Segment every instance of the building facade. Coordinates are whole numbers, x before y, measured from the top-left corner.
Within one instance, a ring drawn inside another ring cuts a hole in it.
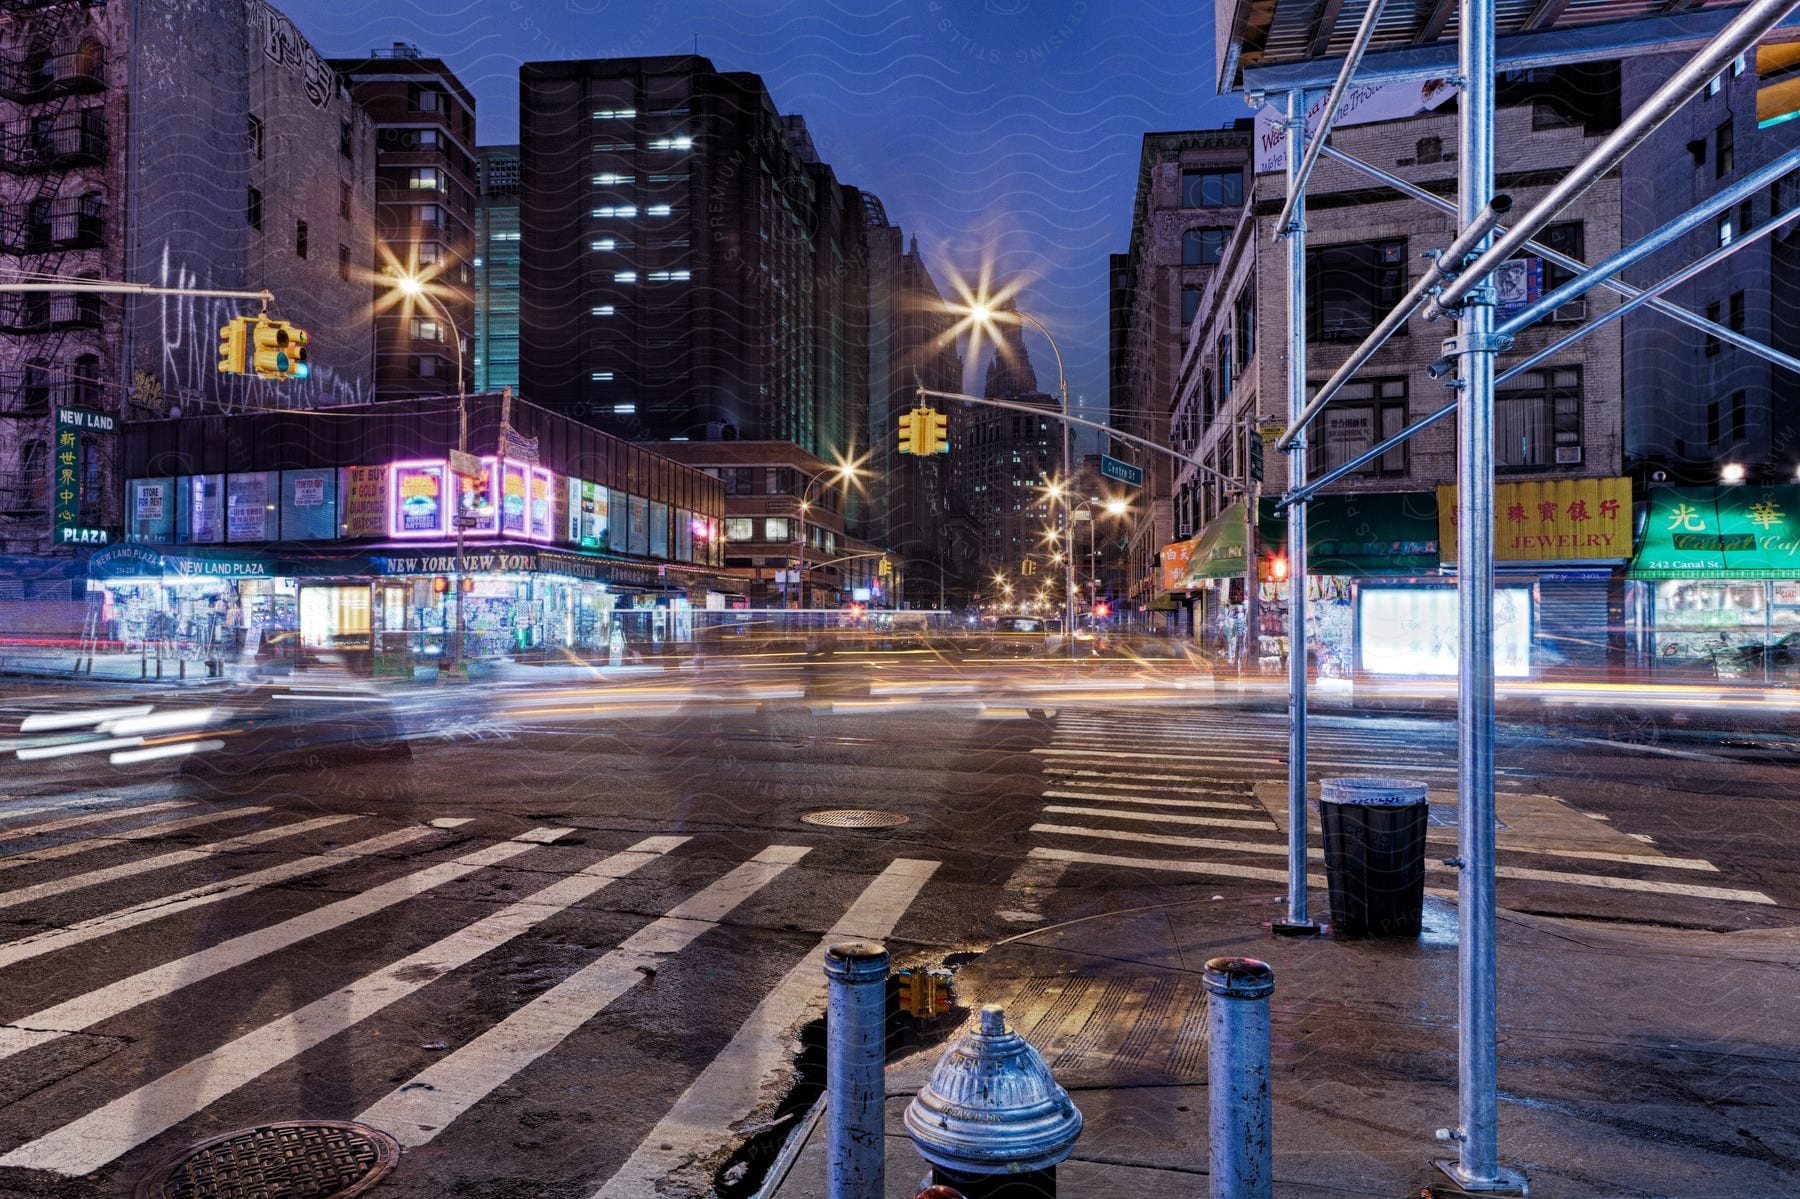
[[[123,433],[123,466],[130,511],[124,541],[89,558],[87,591],[98,605],[102,651],[150,655],[184,673],[196,663],[273,658],[302,666],[333,658],[382,674],[432,670],[450,651],[460,591],[466,658],[565,656],[606,657],[692,640],[706,611],[722,609],[739,586],[721,570],[724,491],[715,478],[528,404],[512,402],[509,419],[518,437],[501,437],[502,397],[489,395],[469,399],[469,444],[484,461],[487,477],[472,485],[451,474],[447,457],[458,441],[458,413],[435,400],[310,413],[304,431],[277,414],[181,418],[132,424]],[[459,553],[453,515],[472,519]]]
[[[455,392],[460,368],[467,386],[473,381],[456,339],[469,339],[474,319],[475,208],[478,189],[475,99],[442,60],[424,56],[415,45],[396,43],[360,59],[336,59],[330,65],[347,80],[356,101],[370,116],[377,130],[376,182],[377,194],[375,255],[363,263],[368,297],[376,313],[375,391],[380,400]],[[432,302],[395,302],[393,278],[400,273],[430,281]]]
[[[1159,580],[1195,631],[1228,655],[1269,660],[1285,653],[1285,525],[1271,503],[1291,482],[1283,456],[1266,449],[1262,483],[1252,480],[1253,438],[1267,447],[1286,422],[1286,245],[1272,235],[1286,189],[1281,171],[1256,173],[1250,198],[1230,227],[1186,338],[1169,429],[1171,444],[1205,464],[1179,468],[1172,483],[1173,528],[1189,537],[1163,548],[1164,560],[1186,564]],[[1498,364],[1495,410],[1499,587],[1496,602],[1510,654],[1501,672],[1603,668],[1613,655],[1631,543],[1630,492],[1624,481],[1621,337],[1611,324],[1529,369],[1508,369],[1614,306],[1617,297],[1598,289],[1523,332]],[[1309,652],[1326,672],[1442,673],[1452,669],[1445,621],[1453,620],[1455,422],[1446,419],[1341,480],[1310,505]],[[1321,160],[1307,194],[1308,387],[1322,384],[1425,269],[1424,252],[1446,246],[1455,232],[1451,215],[1382,187],[1346,165]],[[1620,85],[1615,64],[1511,76],[1499,88],[1497,189],[1526,209],[1619,121]],[[1427,373],[1449,326],[1414,316],[1309,427],[1305,448],[1308,476],[1317,478],[1451,400],[1445,381]],[[1433,113],[1406,120],[1340,128],[1334,146],[1443,198],[1454,199],[1455,118]],[[1599,182],[1540,235],[1540,241],[1577,259],[1597,262],[1621,246],[1621,184],[1614,176]],[[1529,253],[1505,265],[1498,276],[1500,321],[1571,276],[1568,269]],[[1261,603],[1257,635],[1247,637],[1245,595],[1252,584]],[[1251,517],[1245,492],[1268,496]]]
[[[1199,310],[1200,299],[1222,260],[1225,243],[1246,199],[1251,136],[1244,121],[1225,129],[1147,134],[1143,139],[1128,252],[1109,257],[1110,363],[1109,398],[1113,428],[1165,445],[1185,337]],[[1171,503],[1172,459],[1120,441],[1109,452],[1146,470],[1143,496],[1132,525],[1127,567],[1131,605],[1146,608],[1160,601],[1155,583],[1156,557],[1161,545],[1186,532]]]
[[[356,271],[369,258],[373,192],[373,128],[332,72],[282,12],[257,0],[189,0],[153,8],[72,3],[10,6],[0,20],[0,130],[0,262],[15,270],[182,288],[271,291],[270,313],[309,331],[310,377],[276,384],[216,372],[218,330],[230,317],[256,312],[255,301],[187,296],[11,295],[0,308],[0,550],[37,554],[55,544],[91,545],[117,536],[121,523],[117,433],[54,424],[59,408],[103,413],[116,421],[236,407],[304,407],[368,400],[371,341],[366,284]]]
[[[783,118],[755,74],[718,72],[705,57],[679,57],[528,63],[521,68],[522,386],[524,394],[623,435],[657,438],[785,440],[824,458],[851,453],[864,434],[867,409],[866,258],[862,193],[838,183],[796,121]]]
[[[1635,648],[1656,672],[1684,676],[1721,674],[1761,683],[1785,652],[1778,646],[1800,627],[1800,417],[1793,403],[1800,377],[1749,352],[1643,307],[1624,318],[1626,458],[1645,505],[1644,545],[1633,567],[1626,605]],[[1800,144],[1800,121],[1781,120],[1759,128],[1756,50],[1735,62],[1651,135],[1623,164],[1625,237],[1637,240]],[[1789,223],[1664,294],[1663,298],[1790,355],[1800,355],[1800,228]],[[1633,269],[1632,281],[1646,285],[1800,207],[1800,177],[1790,174],[1711,219]],[[1674,57],[1648,57],[1623,64],[1625,103],[1634,106],[1680,64]]]
[[[475,286],[473,341],[474,387],[479,392],[499,391],[504,387],[519,388],[520,337],[519,324],[520,273],[519,154],[517,145],[478,148],[479,191],[476,212],[476,251],[473,263]]]
[[[908,242],[899,226],[890,224],[875,198],[870,195],[869,246],[870,276],[870,421],[866,435],[871,479],[868,521],[861,534],[891,549],[906,569],[904,607],[931,608],[949,601],[951,580],[960,574],[948,520],[950,499],[948,462],[941,456],[922,458],[898,452],[898,418],[918,405],[918,387],[956,392],[961,386],[962,363],[950,331],[955,323],[920,253],[916,238]]]

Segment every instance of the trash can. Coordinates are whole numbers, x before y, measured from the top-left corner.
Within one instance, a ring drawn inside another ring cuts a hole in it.
[[[1344,937],[1418,936],[1421,932],[1428,805],[1425,784],[1406,780],[1379,778],[1343,778],[1322,780],[1320,812],[1333,934]]]

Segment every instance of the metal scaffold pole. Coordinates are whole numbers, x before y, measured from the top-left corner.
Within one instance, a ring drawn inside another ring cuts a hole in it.
[[[1303,502],[1292,505],[1287,512],[1289,645],[1288,888],[1286,917],[1271,926],[1277,934],[1312,935],[1320,931],[1308,914],[1307,723],[1307,691],[1306,582],[1308,570],[1307,505]],[[1287,92],[1285,125],[1288,223],[1277,231],[1287,245],[1286,346],[1286,393],[1288,422],[1295,424],[1306,405],[1307,340],[1305,292],[1306,280],[1305,171],[1318,152],[1306,155],[1305,93],[1299,88]],[[1305,439],[1301,436],[1291,442],[1287,456],[1290,490],[1306,483]],[[1260,431],[1252,428],[1250,436],[1260,437]]]
[[[1466,1190],[1520,1193],[1524,1177],[1499,1165],[1497,1139],[1497,976],[1494,818],[1493,455],[1494,362],[1499,343],[1494,334],[1494,287],[1486,280],[1467,293],[1450,351],[1458,356],[1460,391],[1457,507],[1459,644],[1458,648],[1459,950],[1459,1126],[1452,1134],[1459,1146],[1458,1161],[1441,1163],[1448,1174]],[[1467,229],[1489,211],[1495,176],[1495,0],[1461,0],[1459,44],[1464,87],[1459,108],[1458,223]]]

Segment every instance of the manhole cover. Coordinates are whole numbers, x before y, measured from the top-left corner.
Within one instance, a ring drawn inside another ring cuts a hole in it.
[[[800,817],[803,822],[827,827],[842,828],[881,828],[894,827],[907,823],[910,817],[897,813],[877,810],[859,809],[828,809],[805,813]]]
[[[346,1121],[286,1121],[232,1132],[189,1146],[145,1177],[136,1188],[135,1199],[345,1199],[365,1193],[398,1162],[399,1148],[394,1139],[377,1129]]]

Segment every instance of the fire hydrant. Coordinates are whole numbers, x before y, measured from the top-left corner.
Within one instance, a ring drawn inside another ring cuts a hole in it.
[[[1007,1026],[1002,1006],[983,1006],[978,1029],[965,1034],[945,1052],[927,1084],[906,1108],[904,1123],[916,1149],[932,1167],[927,1182],[953,1188],[967,1199],[1046,1199],[1056,1194],[1055,1166],[1071,1153],[1084,1119],[1065,1089],[1057,1084],[1039,1052]]]

